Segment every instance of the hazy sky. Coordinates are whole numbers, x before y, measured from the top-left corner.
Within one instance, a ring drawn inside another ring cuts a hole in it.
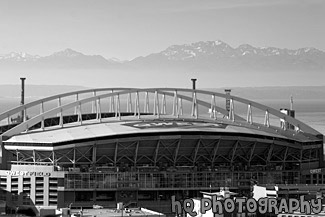
[[[23,52],[44,56],[70,47],[87,55],[98,54],[108,58],[130,59],[166,49],[169,45],[220,39],[233,47],[246,43],[259,47],[270,46],[285,48],[315,47],[325,51],[325,0],[319,0],[182,0],[45,0],[0,0],[0,53]]]

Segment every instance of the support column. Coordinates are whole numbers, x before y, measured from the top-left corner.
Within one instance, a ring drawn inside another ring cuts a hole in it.
[[[56,162],[55,157],[55,153],[56,152],[52,151],[52,163],[54,167],[56,164],[56,163],[55,160]]]
[[[132,112],[132,102],[131,93],[128,93],[127,106],[127,112]]]
[[[234,104],[233,99],[230,99],[230,108],[229,115],[229,119],[234,122],[235,121],[234,110]]]
[[[110,99],[110,111],[108,112],[114,112],[114,106],[115,108],[114,103],[114,96],[111,96]],[[113,90],[112,89],[111,93],[115,92]]]
[[[251,124],[253,123],[252,112],[251,104],[248,104],[247,118],[247,122]]]
[[[134,116],[138,115],[139,120],[140,118],[140,111],[139,98],[139,94],[137,90],[136,95],[135,106],[134,110],[135,110]]]
[[[78,113],[78,109],[77,111],[78,107],[76,106],[75,105],[74,114],[77,115]],[[76,97],[76,103],[79,99],[79,96],[77,92]]]
[[[81,126],[82,122],[82,113],[81,102],[79,102],[78,109],[79,107],[78,112],[78,123],[79,121]]]
[[[166,98],[165,93],[163,93],[162,98],[162,104],[161,102],[162,105],[161,114],[166,114]]]
[[[178,101],[179,104],[178,113],[178,115],[183,115],[183,111],[182,98],[178,98],[179,103]]]
[[[264,125],[268,127],[270,126],[269,115],[268,109],[267,111],[266,109],[265,116]]]
[[[93,100],[95,101],[92,101],[92,112],[91,113],[97,112],[97,100]],[[94,91],[93,94],[94,98],[96,95],[96,91]]]
[[[173,106],[172,115],[174,116],[178,116],[178,103],[177,90],[175,90],[174,93]]]
[[[100,100],[101,102],[100,98],[98,98],[97,103],[96,109],[97,107],[96,114],[96,118],[100,123],[101,121],[101,104]]]
[[[154,102],[154,110],[153,115],[155,115],[159,118],[160,117],[159,104],[159,98],[158,93],[159,92],[155,91]]]
[[[192,108],[192,116],[196,117],[197,119],[198,117],[198,107],[197,103],[196,92],[193,92]]]
[[[115,117],[116,117],[120,118],[118,119],[121,120],[120,107],[120,101],[119,94],[117,94],[117,99],[116,106]]]
[[[44,185],[43,183],[44,192],[43,190],[44,194],[43,198],[44,202],[43,205],[45,206],[49,206],[49,177],[44,177]]]
[[[210,118],[212,118],[217,119],[216,112],[216,102],[214,93],[211,97],[211,106],[210,111],[211,109],[210,114]]]
[[[144,113],[149,113],[149,103],[148,92],[145,92],[145,100],[144,109]]]
[[[41,103],[40,114],[43,114],[44,112],[44,102],[42,101]],[[44,117],[42,117],[41,125],[41,129],[44,130]]]
[[[60,127],[63,127],[63,118],[62,109],[61,107],[60,112],[59,123]]]

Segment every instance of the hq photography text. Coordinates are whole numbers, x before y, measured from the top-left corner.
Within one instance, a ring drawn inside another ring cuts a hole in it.
[[[192,216],[196,216],[200,214],[205,214],[212,211],[215,214],[234,213],[232,212],[242,213],[246,212],[251,213],[262,213],[260,214],[272,213],[276,214],[283,213],[292,214],[295,212],[299,212],[307,214],[312,214],[310,213],[319,214],[322,210],[322,202],[320,198],[317,199],[305,200],[304,196],[302,196],[298,199],[291,198],[287,199],[283,198],[279,200],[275,198],[267,198],[267,197],[256,200],[253,198],[234,198],[236,199],[227,198],[224,200],[219,200],[215,195],[210,198],[194,199],[186,199],[183,201],[177,201],[173,195],[172,198],[172,212],[178,214],[186,213]]]

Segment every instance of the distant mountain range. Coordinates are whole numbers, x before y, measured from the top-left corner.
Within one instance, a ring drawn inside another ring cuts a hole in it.
[[[178,45],[173,45],[162,51],[128,61],[122,61],[115,58],[107,59],[99,55],[87,55],[71,49],[60,51],[48,56],[31,55],[26,53],[12,53],[0,55],[0,71],[6,72],[7,83],[16,82],[19,76],[26,76],[28,81],[34,84],[57,84],[91,86],[157,86],[184,86],[193,75],[206,87],[243,86],[277,86],[281,85],[302,86],[324,85],[325,75],[325,52],[314,48],[302,48],[294,50],[272,47],[256,47],[246,44],[234,48],[219,40],[217,41],[203,41],[190,44]]]
[[[138,57],[130,61],[121,61],[115,58],[107,59],[99,55],[86,55],[68,48],[68,49],[54,53],[49,56],[42,57],[38,55],[32,55],[25,53],[12,53],[0,55],[0,66],[20,67],[20,66],[36,68],[42,68],[46,67],[57,68],[107,68],[122,67],[138,69],[150,69],[154,68],[165,69],[200,70],[208,71],[213,70],[231,71],[233,70],[250,71],[263,70],[272,71],[287,70],[285,71],[300,70],[304,70],[321,71],[325,69],[325,52],[319,50],[315,48],[302,48],[295,50],[284,49],[272,47],[266,47],[260,48],[246,44],[233,48],[227,44],[221,41],[207,41],[181,45],[174,45],[167,48],[166,50],[143,57]]]

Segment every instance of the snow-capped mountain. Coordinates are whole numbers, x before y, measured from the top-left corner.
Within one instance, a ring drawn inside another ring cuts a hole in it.
[[[269,56],[278,56],[282,55],[286,56],[317,55],[324,55],[324,52],[321,51],[314,48],[302,48],[297,50],[293,50],[283,49],[272,47],[261,47],[263,48],[255,47],[251,46],[253,45],[245,44],[241,45],[237,48],[233,48],[224,42],[218,40],[216,41],[198,42],[190,44],[178,45],[174,45],[169,47],[165,50],[159,53],[166,57],[170,60],[185,60],[189,58],[196,58],[206,56],[215,56],[216,58],[225,57],[238,57],[247,55],[262,56],[266,57]]]
[[[302,48],[294,50],[272,47],[255,47],[248,44],[244,44],[234,48],[222,41],[218,40],[216,41],[202,41],[189,44],[179,45],[173,45],[158,53],[151,54],[144,57],[139,57],[129,61],[122,61],[116,58],[106,59],[99,55],[87,55],[69,48],[62,51],[56,52],[51,55],[43,57],[22,53],[12,53],[4,55],[0,55],[0,67],[4,66],[9,67],[25,67],[58,69],[69,69],[73,68],[78,69],[88,69],[92,68],[101,69],[113,69],[117,67],[120,70],[150,70],[155,69],[159,70],[182,71],[194,71],[198,72],[203,71],[215,72],[222,71],[239,71],[243,72],[256,71],[306,71],[311,70],[324,72],[325,68],[325,52],[319,50],[315,48]]]
[[[272,47],[255,47],[246,43],[235,48],[222,41],[204,41],[181,45],[173,45],[160,52],[151,54],[144,57],[138,57],[130,61],[121,61],[115,58],[107,59],[99,55],[87,55],[71,49],[66,49],[44,57],[22,53],[12,53],[0,56],[0,72],[6,73],[6,79],[15,80],[22,75],[40,83],[47,82],[55,84],[67,83],[88,86],[94,85],[111,86],[120,85],[125,86],[141,84],[145,86],[154,86],[158,83],[163,86],[179,86],[181,82],[194,76],[212,86],[236,86],[291,85],[324,85],[325,75],[325,53],[315,48],[302,48],[294,50]]]
[[[164,56],[165,56],[170,60],[185,60],[189,58],[214,55],[220,57],[229,55],[233,54],[234,51],[235,50],[225,43],[221,41],[210,41],[206,42],[199,42],[191,44],[179,45],[174,45],[169,47],[165,50],[159,53]]]
[[[40,57],[41,56],[35,55],[31,55],[23,52],[19,53],[15,52],[10,52],[12,53],[0,55],[0,61],[15,61],[20,62],[33,61],[37,61]]]
[[[4,55],[0,55],[0,67],[2,66],[8,68],[19,68],[24,67],[24,69],[32,68],[33,70],[39,68],[43,70],[47,68],[52,69],[77,69],[106,68],[112,65],[120,64],[119,61],[108,60],[103,57],[99,55],[86,55],[82,53],[69,48],[52,54],[51,55],[42,57],[37,55],[32,55],[24,53],[14,53],[14,52]]]
[[[181,45],[174,45],[169,47],[165,50],[159,53],[164,56],[165,56],[170,60],[185,60],[189,58],[192,58],[204,56],[209,56],[213,55],[217,57],[219,57],[230,56],[234,54],[234,49],[227,44],[223,42],[218,40],[218,41],[196,42],[196,43]]]
[[[69,48],[65,49],[65,50],[53,53],[51,56],[56,57],[62,57],[73,58],[82,56],[86,56],[85,55],[81,53],[71,49],[72,48]]]
[[[273,47],[257,47],[247,44],[243,44],[236,48],[234,48],[224,42],[218,40],[216,41],[196,42],[196,43],[180,45],[174,45],[169,47],[163,51],[143,57],[137,58],[130,62],[129,64],[138,67],[168,69],[174,68],[178,70],[191,71],[205,71],[216,72],[239,71],[243,72],[256,71],[307,71],[305,70],[321,71],[325,71],[325,52],[312,48],[301,48],[296,50],[292,50]]]
[[[129,61],[126,60],[121,60],[117,58],[109,58],[108,61],[110,61],[112,63],[124,63]]]

